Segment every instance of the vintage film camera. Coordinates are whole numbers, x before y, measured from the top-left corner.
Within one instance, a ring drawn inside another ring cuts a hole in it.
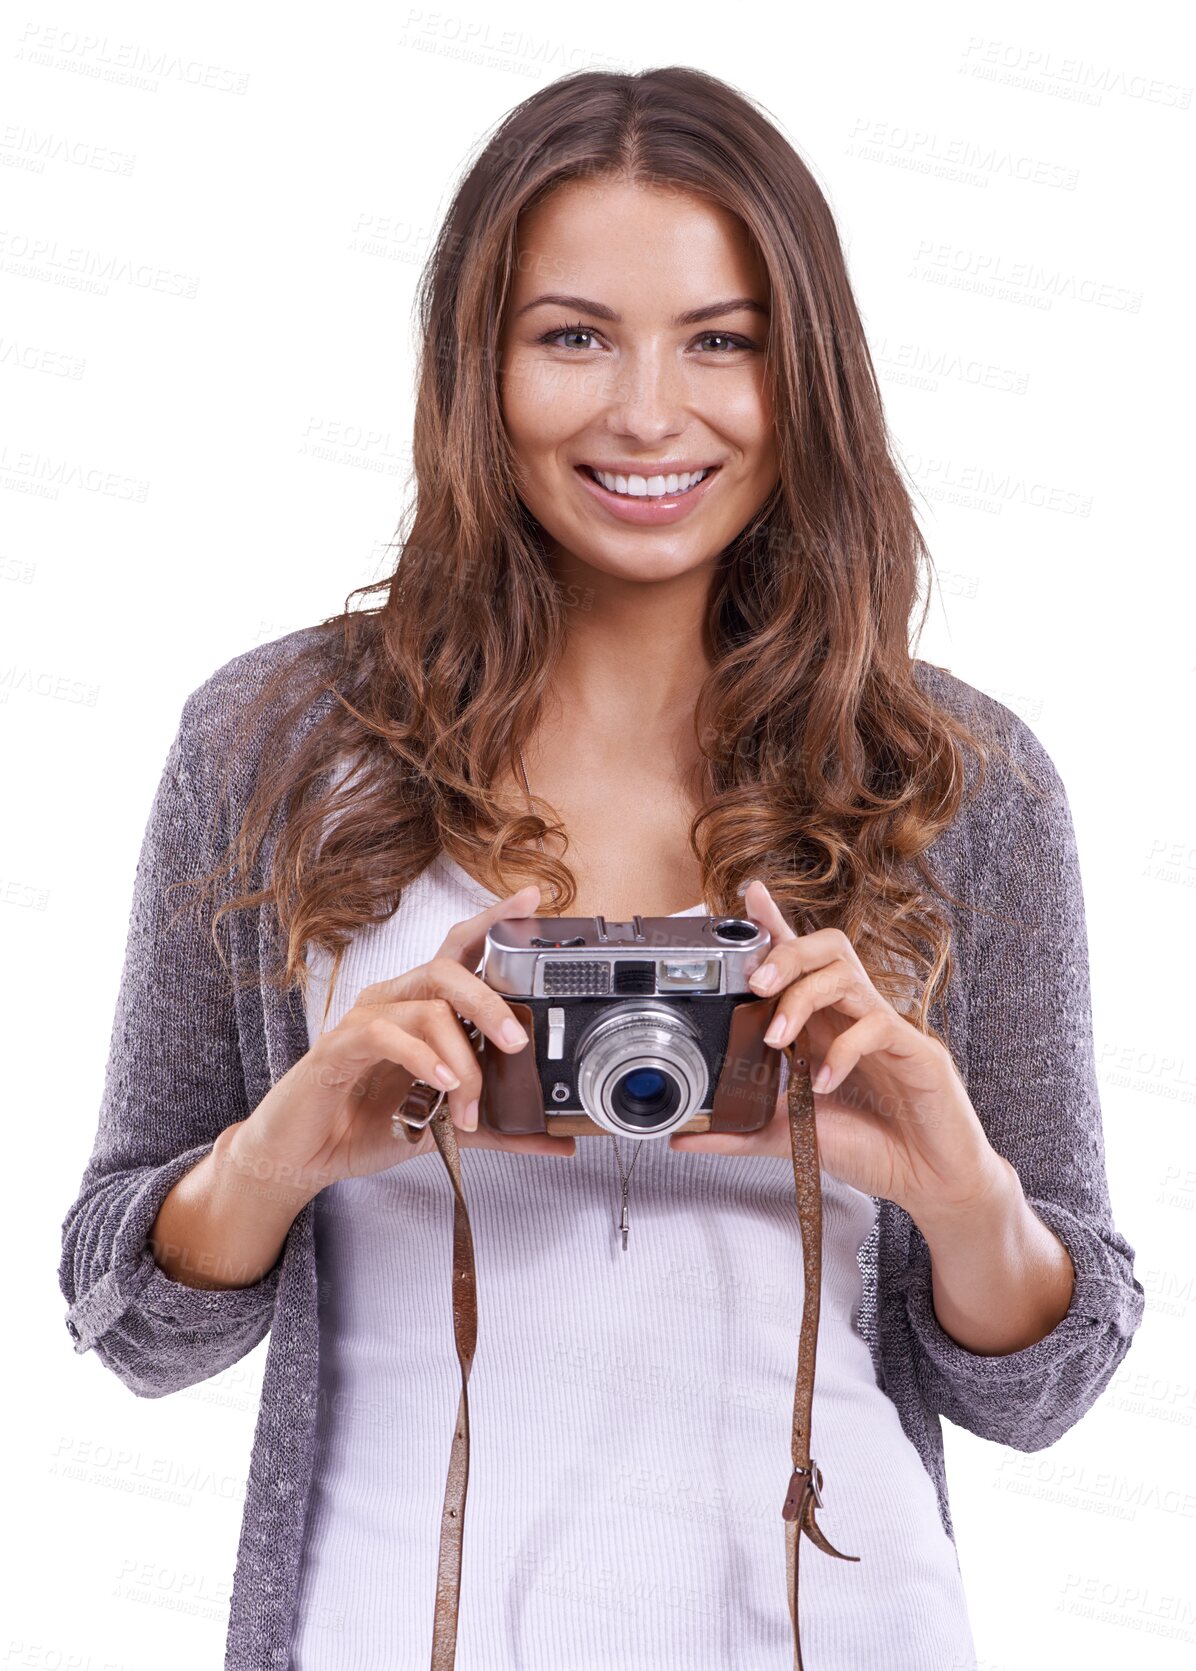
[[[501,919],[488,933],[479,976],[505,998],[532,1041],[519,1052],[507,1053],[475,1037],[482,1076],[478,1126],[512,1134],[603,1135],[660,1139],[674,1132],[752,1132],[769,1124],[777,1103],[781,1052],[762,1042],[777,1000],[752,993],[746,981],[770,950],[771,935],[752,920],[733,916],[636,917],[628,921],[574,917],[532,917]]]

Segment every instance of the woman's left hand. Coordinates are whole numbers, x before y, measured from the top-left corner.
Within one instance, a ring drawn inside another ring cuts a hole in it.
[[[798,1040],[798,1053],[810,1062],[821,1166],[828,1172],[862,1192],[896,1202],[915,1218],[967,1211],[1003,1180],[1005,1165],[990,1144],[946,1046],[909,1023],[878,993],[847,936],[833,927],[800,936],[792,931],[762,881],[751,881],[745,895],[745,912],[772,934],[772,949],[749,983],[756,992],[778,992],[774,1020],[783,1023],[779,1036],[765,1041],[777,1049]],[[787,1092],[779,1096],[773,1119],[757,1133],[671,1136],[669,1146],[680,1151],[791,1157]],[[776,985],[761,988],[757,980],[767,967],[776,967]]]

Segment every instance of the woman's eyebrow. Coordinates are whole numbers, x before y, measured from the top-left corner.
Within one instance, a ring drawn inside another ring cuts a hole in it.
[[[731,313],[749,311],[768,317],[769,309],[758,301],[749,297],[741,297],[714,303],[678,314],[672,323],[677,326],[696,324]],[[514,317],[519,317],[531,309],[543,305],[573,308],[610,322],[621,323],[621,316],[604,305],[582,297],[552,293],[539,296],[520,307]]]

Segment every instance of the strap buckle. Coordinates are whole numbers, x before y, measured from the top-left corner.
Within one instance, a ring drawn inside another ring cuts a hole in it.
[[[421,1133],[433,1122],[447,1094],[446,1088],[433,1086],[422,1080],[415,1079],[405,1098],[401,1109],[391,1114],[392,1135],[396,1138],[405,1136],[412,1141],[416,1140],[414,1134]],[[422,1106],[426,1111],[422,1118],[415,1113]],[[414,1111],[410,1115],[406,1111],[409,1107]],[[428,1105],[433,1094],[436,1099]]]
[[[805,1488],[802,1482],[808,1476],[815,1505],[818,1509],[823,1507],[823,1500],[820,1489],[820,1481],[821,1475],[815,1460],[811,1457],[809,1467],[805,1468],[794,1465],[786,1498],[781,1511],[783,1517],[786,1521],[796,1519]]]

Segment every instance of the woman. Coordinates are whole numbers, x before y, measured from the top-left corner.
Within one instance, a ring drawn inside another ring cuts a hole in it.
[[[447,1311],[453,1199],[431,1136],[396,1145],[391,1117],[416,1080],[445,1087],[479,1261],[479,1334],[469,1396],[474,1433],[455,1663],[464,1668],[791,1665],[780,1507],[803,1279],[785,1101],[760,1134],[633,1143],[499,1135],[478,1124],[479,1071],[467,1024],[503,1051],[512,1009],[475,974],[487,929],[505,916],[746,914],[771,931],[779,1051],[800,1040],[814,1078],[825,1235],[815,1423],[828,1539],[859,1563],[809,1558],[800,1638],[810,1668],[964,1668],[974,1657],[947,1499],[939,1415],[1020,1450],[1050,1445],[1089,1409],[1129,1347],[1144,1297],[1110,1214],[1093,1057],[1083,900],[1067,797],[1046,750],[1010,710],[908,652],[923,546],[887,438],[880,399],[831,214],[809,171],[761,111],[720,81],[688,68],[565,76],[514,110],[459,188],[425,276],[414,451],[417,509],[382,600],[238,656],[187,698],[145,837],[98,1139],[65,1231],[60,1277],[73,1336],[142,1396],[159,1396],[219,1372],[272,1331],[231,1605],[227,1667],[426,1665],[458,1371]],[[167,918],[167,888],[203,879],[198,925]]]

